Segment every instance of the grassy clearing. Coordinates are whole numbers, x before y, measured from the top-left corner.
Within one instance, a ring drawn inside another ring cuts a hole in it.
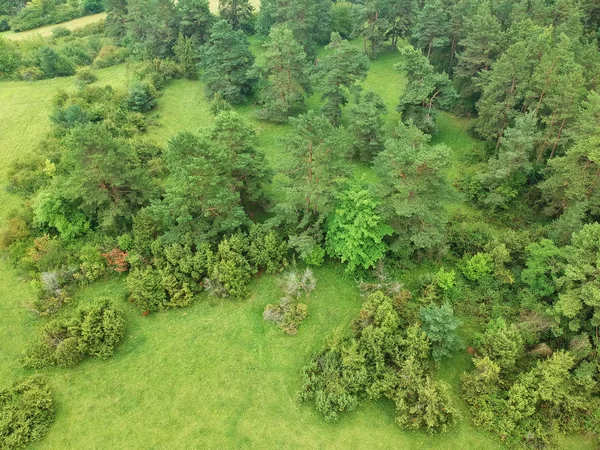
[[[459,376],[470,364],[467,354],[458,354],[443,366],[438,375],[451,383],[462,417],[457,427],[447,434],[436,436],[401,431],[394,423],[393,405],[389,401],[367,402],[356,411],[343,416],[337,424],[326,424],[312,406],[298,405],[294,399],[301,382],[299,372],[312,351],[318,350],[333,329],[346,327],[362,306],[354,280],[346,276],[340,267],[332,264],[316,271],[317,289],[308,301],[310,317],[303,323],[297,336],[287,336],[261,318],[264,306],[278,300],[277,277],[264,276],[253,281],[251,298],[241,303],[202,298],[192,307],[144,317],[127,302],[122,278],[96,284],[79,292],[71,307],[97,296],[109,296],[122,304],[129,322],[126,340],[115,356],[106,361],[86,361],[75,369],[45,371],[55,393],[58,419],[45,439],[31,448],[40,449],[73,448],[82,449],[111,448],[332,449],[500,449],[494,438],[472,427],[458,391]],[[48,131],[51,100],[58,88],[74,89],[72,77],[31,83],[19,82],[0,84],[0,184],[4,183],[8,163],[32,150]],[[0,261],[0,339],[5,350],[0,365],[0,378],[3,386],[26,373],[17,362],[36,327],[36,319],[23,308],[31,293],[4,261]],[[169,137],[182,130],[196,131],[212,122],[202,83],[177,79],[166,88],[153,115],[158,125],[150,130],[150,137],[164,144]],[[388,124],[393,127],[399,117],[394,109],[404,78],[390,68],[399,56],[390,52],[374,62],[365,86],[382,94],[389,108]],[[284,154],[282,139],[290,127],[257,121],[253,115],[253,105],[237,108],[257,129],[259,143],[276,169]],[[457,160],[471,145],[463,123],[447,115],[440,116],[441,140],[450,145]],[[128,74],[125,65],[97,72],[101,83],[122,84]],[[594,446],[580,437],[567,440],[563,448],[586,449]],[[3,205],[18,203],[1,191],[0,200]],[[307,107],[319,107],[318,94],[310,99]],[[0,220],[4,220],[7,207],[0,210]],[[253,40],[253,47],[260,53],[260,44]]]
[[[93,14],[95,15],[84,16],[70,21],[57,24],[53,24],[34,29],[16,33],[11,30],[6,32],[0,33],[0,37],[12,40],[22,40],[40,36],[43,37],[50,37],[53,29],[60,26],[72,30],[78,29],[90,24],[95,23],[106,18],[106,13]]]

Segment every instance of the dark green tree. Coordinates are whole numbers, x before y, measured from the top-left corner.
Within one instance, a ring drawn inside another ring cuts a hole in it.
[[[321,110],[335,126],[339,124],[342,112],[341,107],[348,103],[349,91],[356,83],[365,79],[369,68],[368,58],[347,41],[341,39],[340,34],[333,33],[331,42],[328,47],[332,52],[321,60],[314,75],[315,82],[323,92],[322,98],[327,101]]]
[[[357,96],[356,104],[350,110],[350,130],[352,137],[353,156],[357,159],[363,162],[371,162],[376,155],[384,148],[384,120],[382,116],[387,113],[387,108],[381,97],[372,91],[368,91],[361,95]]]
[[[170,0],[129,0],[127,4],[127,15],[125,23],[126,31],[125,44],[136,58],[141,59],[165,58],[172,55],[172,48],[179,34],[178,16],[174,3]]]
[[[242,30],[247,33],[253,32],[253,7],[248,0],[219,0],[219,14],[221,18],[228,21],[232,26],[234,30]]]
[[[446,73],[438,73],[421,52],[408,46],[401,49],[404,61],[396,66],[397,70],[407,72],[407,85],[400,98],[398,109],[405,123],[413,123],[422,131],[428,134],[434,134],[437,130],[436,117],[438,108],[450,107],[456,98],[456,93]]]
[[[412,33],[412,37],[417,47],[424,51],[429,59],[434,48],[442,48],[447,46],[450,41],[449,37],[450,33],[449,25],[450,23],[448,11],[441,0],[424,0],[423,5],[417,16]]]
[[[426,136],[413,125],[408,126],[400,125],[396,131],[396,137],[388,140],[385,149],[375,158],[374,167],[381,180],[381,194],[383,201],[381,207],[382,215],[396,231],[395,242],[392,246],[392,251],[405,255],[413,251],[430,249],[439,245],[443,241],[445,225],[448,221],[448,213],[443,206],[454,198],[455,192],[444,173],[449,161],[449,149],[443,145],[429,145]]]
[[[255,77],[253,73],[254,56],[249,49],[248,39],[242,30],[234,31],[230,23],[222,19],[215,24],[212,30],[209,43],[204,47],[201,58],[201,65],[204,70],[204,79],[207,85],[208,95],[210,99],[217,93],[225,100],[231,103],[241,103],[252,95],[255,83]]]
[[[432,357],[438,362],[444,358],[449,357],[455,351],[459,350],[463,345],[462,341],[456,331],[462,322],[454,316],[454,310],[448,302],[441,306],[433,305],[421,308],[419,313],[422,323],[422,327],[426,334],[431,346]]]
[[[179,0],[177,3],[177,10],[179,17],[179,32],[184,36],[191,39],[193,43],[197,46],[206,42],[209,37],[214,18],[210,11],[208,0]]]
[[[263,46],[266,48],[264,70],[264,83],[259,95],[259,99],[263,106],[260,116],[277,122],[286,122],[292,108],[303,103],[306,94],[311,92],[306,55],[302,46],[295,41],[291,30],[285,25],[277,25],[272,28],[268,39]]]
[[[181,69],[184,76],[189,79],[196,79],[198,76],[198,62],[199,56],[197,48],[192,38],[180,34],[178,39],[173,49],[177,62],[181,65]]]

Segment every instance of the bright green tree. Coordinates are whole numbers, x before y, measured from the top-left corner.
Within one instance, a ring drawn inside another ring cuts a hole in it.
[[[192,38],[186,37],[181,33],[173,49],[175,56],[181,67],[184,76],[189,79],[196,79],[198,76],[198,52],[196,47],[193,42]]]
[[[376,211],[381,202],[374,198],[365,184],[353,183],[338,195],[338,205],[330,218],[327,228],[327,250],[330,256],[338,258],[347,265],[346,272],[352,272],[359,268],[367,269],[373,267],[383,257],[387,250],[387,246],[383,241],[384,237],[393,233],[393,229],[384,223]]]

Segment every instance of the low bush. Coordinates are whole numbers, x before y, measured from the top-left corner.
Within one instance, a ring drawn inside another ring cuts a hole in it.
[[[33,376],[27,379],[16,382],[12,387],[0,391],[0,449],[17,449],[22,448],[43,438],[53,423],[55,416],[54,405],[50,389],[44,380],[38,376]]]
[[[100,298],[80,307],[74,314],[67,318],[50,322],[42,330],[39,340],[31,346],[25,357],[25,366],[33,368],[43,368],[55,366],[71,367],[77,364],[86,356],[106,359],[112,355],[125,335],[126,321],[122,312],[116,308],[111,300],[104,298]]]
[[[302,297],[309,294],[316,288],[316,280],[311,270],[307,268],[301,275],[293,271],[285,275],[280,284],[283,294],[278,304],[271,304],[267,305],[262,316],[265,320],[274,322],[278,327],[288,334],[293,335],[297,333],[298,327],[306,318],[308,314],[308,308],[306,304],[298,302]]]

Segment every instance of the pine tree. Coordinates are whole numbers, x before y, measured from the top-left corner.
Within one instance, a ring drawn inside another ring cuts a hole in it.
[[[142,59],[165,58],[172,55],[172,48],[177,39],[179,26],[177,12],[172,0],[131,0],[127,3],[128,11],[125,24],[127,32],[125,41],[135,58]]]
[[[323,92],[322,98],[327,101],[321,110],[327,116],[334,125],[338,125],[342,114],[341,107],[347,104],[349,91],[357,82],[365,79],[367,75],[369,66],[368,58],[347,41],[342,40],[338,33],[333,33],[331,42],[328,47],[333,51],[321,61],[314,75],[315,82]]]
[[[287,120],[291,108],[303,103],[305,95],[311,92],[306,56],[303,47],[294,40],[292,31],[285,25],[277,25],[272,28],[268,39],[264,46],[266,48],[265,59],[264,77],[265,81],[259,96],[260,101],[264,106],[260,117],[279,122],[283,122]]]
[[[210,11],[208,0],[180,0],[176,3],[180,20],[179,26],[179,30],[186,38],[190,38],[195,45],[200,45],[204,43],[208,40],[213,22],[213,16]]]
[[[244,32],[240,30],[234,31],[230,23],[222,19],[214,25],[209,42],[203,49],[201,65],[204,70],[204,79],[207,85],[208,96],[212,97],[217,93],[225,100],[233,104],[243,102],[252,94],[255,83],[255,78],[252,72],[255,57],[249,49],[249,42]]]
[[[292,159],[292,163],[287,171],[290,182],[287,188],[286,200],[293,205],[295,209],[306,212],[326,212],[332,204],[336,183],[345,176],[344,161],[344,130],[334,128],[327,118],[320,114],[310,111],[298,117],[289,119],[293,129],[287,144],[288,153]]]
[[[417,47],[421,49],[427,53],[427,59],[430,59],[433,48],[442,48],[448,45],[450,32],[449,23],[450,23],[448,13],[441,0],[424,0],[422,9],[418,13],[412,35],[412,37]]]
[[[449,160],[449,149],[443,145],[430,146],[427,142],[427,136],[413,125],[406,126],[400,125],[395,134],[396,137],[388,140],[384,151],[379,154],[375,160],[374,167],[381,180],[382,214],[388,223],[396,230],[395,241],[392,247],[392,251],[406,256],[416,250],[430,249],[440,244],[443,239],[445,226],[448,221],[448,213],[443,206],[454,198],[455,192],[444,172]]]
[[[400,50],[405,61],[395,66],[398,71],[406,71],[408,80],[406,87],[400,99],[398,110],[402,115],[403,123],[413,123],[422,131],[428,134],[435,134],[437,130],[436,118],[438,107],[448,107],[455,101],[456,93],[446,73],[437,73],[426,57],[419,51],[411,47],[405,47]]]
[[[219,14],[222,19],[226,20],[230,23],[234,30],[242,30],[247,33],[251,33],[253,30],[253,7],[249,2],[249,0],[219,0]]]
[[[454,73],[455,77],[461,79],[461,94],[463,98],[472,99],[474,94],[479,93],[479,87],[473,84],[473,80],[480,72],[489,70],[493,61],[497,58],[501,50],[502,37],[501,26],[498,20],[492,14],[489,2],[481,2],[475,11],[469,11],[473,14],[464,18],[464,37],[458,43],[463,49],[457,56],[458,61]]]
[[[387,114],[387,108],[381,97],[372,91],[368,91],[362,95],[357,96],[357,101],[350,111],[350,131],[353,137],[353,156],[363,162],[371,162],[376,155],[384,148],[384,121],[382,115]]]

